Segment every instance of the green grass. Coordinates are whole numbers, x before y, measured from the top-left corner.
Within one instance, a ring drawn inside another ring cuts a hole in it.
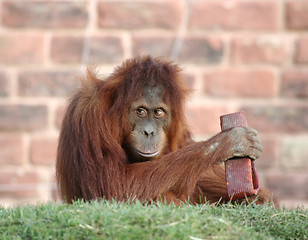
[[[76,202],[71,205],[50,203],[39,205],[22,206],[6,209],[0,207],[0,239],[135,239],[222,239],[308,239],[308,210],[303,208],[288,210],[284,209],[278,210],[270,206],[254,206],[228,205],[220,207],[205,205],[196,206],[186,205],[180,207],[162,204],[154,204],[146,206],[139,203],[132,204],[103,201],[95,202],[90,203]]]

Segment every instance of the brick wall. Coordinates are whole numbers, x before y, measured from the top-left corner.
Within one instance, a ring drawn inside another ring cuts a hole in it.
[[[60,123],[65,109],[66,99],[78,85],[78,75],[83,72],[88,62],[98,64],[101,74],[107,75],[125,59],[140,54],[161,55],[171,57],[182,65],[189,86],[194,89],[187,105],[187,118],[196,139],[204,139],[219,131],[219,115],[240,110],[247,111],[249,124],[259,131],[265,150],[262,158],[257,161],[258,172],[262,183],[279,195],[282,202],[288,206],[308,202],[308,11],[308,1],[302,0],[166,0],[153,1],[149,0],[92,0],[56,0],[52,1],[2,0],[0,4],[0,205],[8,205],[13,203],[55,200],[57,196],[54,181],[55,154]]]

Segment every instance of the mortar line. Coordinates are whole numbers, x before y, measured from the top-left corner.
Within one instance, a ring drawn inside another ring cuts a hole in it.
[[[179,29],[175,40],[171,51],[170,58],[175,59],[177,59],[181,48],[183,43],[183,38],[185,35],[187,31],[190,20],[192,9],[193,4],[194,0],[186,0],[185,3],[184,12],[183,16]]]
[[[92,31],[93,29],[91,27],[95,17],[95,9],[97,5],[97,0],[91,0],[90,2],[89,0],[88,10],[89,14],[88,17],[87,24],[84,36],[85,36],[83,45],[81,63],[82,65],[87,64],[89,61],[90,56],[91,38]]]

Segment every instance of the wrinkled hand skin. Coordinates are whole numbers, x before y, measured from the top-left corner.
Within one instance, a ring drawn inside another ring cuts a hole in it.
[[[257,132],[255,129],[247,127],[238,127],[219,133],[224,136],[222,137],[228,139],[227,142],[229,142],[228,148],[223,150],[225,150],[224,158],[217,163],[221,163],[229,159],[238,157],[239,158],[243,157],[247,157],[253,160],[254,160],[258,159],[261,155],[263,148],[261,144],[261,140],[257,137]]]

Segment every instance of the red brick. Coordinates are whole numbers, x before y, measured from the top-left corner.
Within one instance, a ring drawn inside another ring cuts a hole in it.
[[[15,28],[35,27],[36,28],[76,28],[85,27],[87,22],[88,17],[87,6],[86,2],[82,2],[78,1],[74,2],[44,2],[18,1],[14,2],[6,1],[3,4],[3,17],[2,17],[4,26]]]
[[[256,98],[265,97],[274,97],[276,94],[276,82],[274,74],[270,71],[263,70],[224,70],[220,71],[208,72],[204,74],[205,87],[204,90],[205,93],[211,96],[220,97],[252,97]]]
[[[133,37],[133,53],[135,56],[140,55],[145,55],[149,54],[155,56],[170,56],[171,54],[172,49],[174,41],[174,37],[147,37],[141,36],[143,37]]]
[[[83,37],[69,37],[63,36],[65,37],[60,36],[62,37],[56,37],[52,39],[51,48],[51,59],[56,62],[65,63],[80,63],[82,59],[82,53],[85,40]]]
[[[264,169],[269,168],[274,168],[278,166],[278,152],[279,144],[277,139],[269,139],[262,137],[264,136],[259,136],[262,142],[263,149],[262,156],[257,160],[256,161],[256,165],[257,169],[262,168]],[[252,127],[254,127],[255,126],[251,126],[250,122],[248,122],[248,125]]]
[[[289,136],[291,137],[287,137],[282,140],[281,149],[281,164],[283,168],[289,169],[293,168],[304,169],[306,168],[308,172],[308,153],[307,149],[308,143],[308,137],[300,136]]]
[[[30,158],[32,163],[40,165],[41,164],[46,165],[53,165],[55,164],[57,145],[57,139],[53,138],[36,138],[38,139],[34,139],[31,141],[30,152]]]
[[[4,134],[6,135],[1,134],[0,137],[0,166],[7,165],[18,165],[22,163],[23,153],[23,141],[21,136],[19,135],[10,135]]]
[[[43,72],[39,72],[21,72],[18,77],[19,89],[19,95],[24,96],[67,96],[71,94],[79,85],[79,81],[77,79],[77,72],[53,71]]]
[[[223,54],[223,45],[221,40],[216,38],[193,37],[183,38],[183,42],[178,54],[178,58],[180,62],[205,63],[209,64],[213,64],[221,62]],[[140,55],[149,54],[157,56],[165,56],[169,57],[171,54],[173,46],[175,39],[172,37],[133,37],[133,49],[134,55]]]
[[[92,37],[90,42],[89,53],[89,61],[93,63],[117,63],[121,61],[124,54],[124,50],[122,44],[121,39],[116,37]],[[59,37],[55,37],[52,41],[51,52],[51,57],[53,61],[60,63],[80,63],[82,60],[82,53],[85,42],[85,39],[82,37],[78,37],[63,36]]]
[[[274,193],[278,194],[279,198],[298,199],[307,199],[308,197],[308,187],[307,189],[308,181],[308,177],[307,172],[298,171],[278,172],[270,171],[265,177],[266,184]]]
[[[302,133],[308,133],[308,106],[301,106],[287,105],[281,106],[261,105],[263,106],[258,105],[259,106],[244,106],[240,109],[246,111],[249,124],[260,132],[265,133]]]
[[[184,78],[183,76],[184,84],[189,90],[193,90],[196,82],[196,79],[194,75],[189,73],[184,73]]]
[[[0,105],[0,131],[28,131],[41,130],[47,126],[47,107],[40,105],[30,106],[32,105]]]
[[[239,37],[232,40],[231,51],[231,60],[236,63],[245,64],[262,63],[279,64],[283,64],[288,60],[289,54],[288,43],[287,45],[286,39],[281,40],[276,38],[275,39],[266,37]]]
[[[7,97],[9,94],[9,80],[5,73],[1,72],[0,73],[0,97]]]
[[[188,124],[191,130],[193,135],[196,136],[213,135],[221,131],[220,126],[220,116],[235,111],[229,107],[224,105],[210,106],[196,106],[192,105],[194,106],[188,106],[186,112],[186,116]]]
[[[252,30],[276,30],[278,27],[278,5],[276,1],[248,1],[238,0],[234,1],[224,0],[219,1],[194,1],[193,9],[191,15],[191,20],[190,25],[191,29],[216,29],[239,30],[243,30],[247,29]]]
[[[281,87],[281,96],[287,98],[308,98],[308,71],[294,70],[288,70],[290,71],[286,71],[282,74]]]
[[[221,62],[223,57],[224,49],[223,45],[221,40],[217,38],[191,37],[184,39],[183,43],[178,56],[179,61],[186,63],[209,64],[216,64]]]
[[[60,129],[62,125],[62,121],[66,112],[67,108],[67,106],[62,106],[58,107],[58,108],[56,112],[56,117],[55,121],[56,127]]]
[[[36,172],[32,171],[1,171],[0,174],[0,197],[10,197],[19,198],[32,197],[36,197],[38,196],[37,185],[39,182],[39,177]]]
[[[11,34],[7,35],[0,35],[0,64],[27,64],[42,63],[44,60],[44,40],[43,36],[39,35],[25,34]]]
[[[308,63],[308,38],[302,38],[298,40],[296,44],[295,61],[298,63],[304,63],[302,64]]]
[[[308,9],[308,2],[305,0],[291,0],[293,1],[288,1],[286,4],[286,24],[289,29],[298,30],[307,30],[308,28],[308,13],[307,15]]]
[[[52,201],[56,202],[60,202],[60,197],[58,191],[56,187],[55,187],[51,189],[51,197]],[[54,183],[55,185],[57,184],[55,183]]]
[[[98,3],[98,22],[100,27],[105,28],[122,28],[129,29],[152,28],[177,29],[181,21],[182,13],[183,9],[183,5],[181,1],[145,2],[140,1],[114,2],[108,2],[104,1]]]

